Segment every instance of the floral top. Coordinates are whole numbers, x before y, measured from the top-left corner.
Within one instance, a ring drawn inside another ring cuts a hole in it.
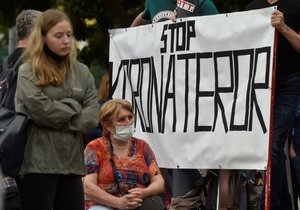
[[[126,192],[130,189],[138,187],[139,188],[144,188],[148,186],[152,177],[161,173],[157,164],[155,156],[152,150],[147,142],[141,139],[132,138],[130,144],[127,158],[120,158],[115,155],[113,157],[117,170],[118,179],[122,191]],[[112,167],[110,159],[110,143],[105,137],[101,137],[90,142],[85,149],[85,165],[87,174],[98,173],[98,186],[110,194],[117,196],[122,196],[115,181]],[[97,203],[91,199],[86,199],[86,210]]]

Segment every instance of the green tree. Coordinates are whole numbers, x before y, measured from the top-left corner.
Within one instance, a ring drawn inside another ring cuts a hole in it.
[[[15,19],[18,14],[24,9],[34,9],[38,10],[43,11],[57,4],[57,0],[45,0],[41,1],[37,0],[10,0],[8,1],[4,0],[0,0],[0,35],[5,37],[0,39],[0,59],[1,61],[3,57],[7,55],[8,38],[8,30],[15,25]]]
[[[109,36],[108,29],[117,28],[129,27],[132,21],[138,12],[142,10],[143,5],[140,0],[115,0],[111,1],[105,0],[73,0],[65,2],[64,6],[66,11],[68,11],[74,25],[75,34],[77,39],[82,40],[88,40],[89,45],[81,51],[80,56],[86,63],[93,65],[98,64],[108,69],[109,40]],[[91,24],[86,24],[89,20]]]

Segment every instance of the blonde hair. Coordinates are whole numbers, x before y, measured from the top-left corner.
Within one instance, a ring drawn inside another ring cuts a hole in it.
[[[109,132],[103,124],[112,125],[113,120],[114,116],[118,114],[118,112],[122,109],[124,109],[132,113],[133,115],[133,108],[132,106],[127,100],[123,99],[113,99],[109,100],[102,105],[99,112],[99,120],[103,128],[103,136],[105,136],[109,135]]]
[[[49,9],[42,13],[38,18],[35,23],[32,33],[29,38],[28,46],[25,51],[25,57],[27,62],[31,63],[32,69],[38,80],[37,79],[36,85],[44,86],[49,84],[56,85],[61,85],[64,81],[67,73],[69,70],[74,78],[74,64],[77,55],[74,36],[73,38],[71,48],[69,53],[62,61],[57,64],[49,59],[44,51],[45,43],[43,38],[51,28],[55,26],[58,23],[65,20],[69,22],[72,26],[71,21],[67,15],[63,12],[55,9]]]
[[[98,99],[98,101],[104,99],[108,98],[109,94],[109,74],[107,71],[101,78],[101,80],[99,84]]]

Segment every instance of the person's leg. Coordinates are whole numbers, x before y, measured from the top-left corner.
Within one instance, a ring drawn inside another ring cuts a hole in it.
[[[217,171],[214,170],[213,172],[210,172],[210,179],[208,185],[207,193],[206,206],[206,210],[209,210],[216,209],[217,192],[218,184],[218,178]]]
[[[300,185],[300,117],[299,113],[297,113],[297,114],[294,127],[294,133],[293,137],[291,141],[289,153],[292,163],[297,180],[298,184],[299,187]],[[297,112],[298,112],[300,111],[300,99],[298,102]]]
[[[248,209],[247,208],[247,181],[248,177],[246,171],[244,170],[242,170],[240,174],[240,196],[239,205],[239,209],[244,210]],[[261,210],[263,210],[262,208]]]
[[[84,195],[83,188],[82,177],[78,175],[59,175],[59,179],[57,189],[53,210],[64,210],[68,209],[77,210],[84,210]]]
[[[290,145],[290,156],[294,170],[296,177],[297,181],[297,185],[300,186],[300,153],[297,155],[294,149],[293,139]],[[300,139],[298,139],[299,140],[300,142]]]
[[[222,169],[221,172],[221,178],[220,195],[220,210],[227,210],[228,205],[229,193],[229,183],[231,172],[230,170]]]
[[[286,142],[289,129],[293,127],[299,95],[300,85],[300,77],[295,77],[287,80],[276,85],[275,99],[274,104],[274,112],[272,143],[272,153],[271,176],[271,201],[270,205],[272,210],[278,210],[291,209],[291,201],[288,190],[286,169],[285,162],[284,146]]]
[[[239,205],[240,197],[240,171],[238,170],[231,170],[231,177],[229,181],[229,196],[230,196],[228,200],[228,208],[234,209],[238,209]]]
[[[0,198],[0,210],[1,208],[2,210],[1,205],[4,205],[3,210],[20,210],[21,208],[20,196],[19,193],[15,179],[11,177],[2,177],[0,173],[0,194],[3,193],[3,202]]]
[[[9,187],[5,189],[4,210],[21,210],[20,198],[19,194],[18,189],[17,187]]]
[[[55,175],[43,174],[27,174],[18,180],[18,187],[20,194],[22,210],[52,210],[57,183],[57,176]]]

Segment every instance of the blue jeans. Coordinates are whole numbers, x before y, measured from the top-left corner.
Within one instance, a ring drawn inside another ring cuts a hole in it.
[[[299,98],[297,110],[295,123],[294,128],[294,136],[293,140],[294,148],[296,155],[292,160],[293,168],[294,166],[295,173],[297,180],[298,186],[300,186],[300,100]]]
[[[282,81],[276,83],[275,91],[273,119],[273,126],[272,133],[273,131],[272,142],[272,153],[271,176],[271,193],[270,210],[291,210],[292,208],[291,198],[288,190],[286,168],[286,163],[285,165],[286,158],[284,152],[284,148],[287,138],[289,130],[292,129],[295,117],[297,105],[300,93],[300,75],[295,75],[289,77]]]

